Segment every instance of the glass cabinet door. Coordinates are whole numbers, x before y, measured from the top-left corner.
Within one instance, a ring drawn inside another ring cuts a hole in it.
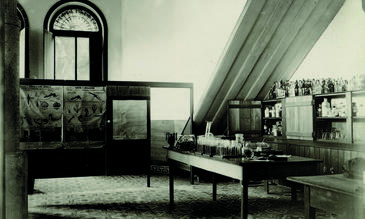
[[[113,140],[128,140],[147,139],[147,100],[113,100],[112,113],[113,111]]]
[[[108,101],[108,135],[106,156],[107,162],[107,174],[131,174],[148,173],[148,171],[150,160],[150,121],[149,99],[120,99],[112,97]]]

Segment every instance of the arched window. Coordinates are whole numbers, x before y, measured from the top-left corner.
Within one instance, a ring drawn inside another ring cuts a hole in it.
[[[88,2],[80,1],[62,1],[53,6],[46,16],[45,25],[44,46],[45,64],[44,68],[45,72],[45,79],[66,80],[73,80],[98,81],[107,80],[106,59],[106,46],[105,37],[106,22],[100,11],[95,6]]]
[[[24,9],[23,8],[20,4],[17,4],[17,15],[20,21],[20,25],[21,25],[20,29],[19,42],[19,77],[22,78],[28,78],[29,76],[29,26],[29,22],[26,14]]]

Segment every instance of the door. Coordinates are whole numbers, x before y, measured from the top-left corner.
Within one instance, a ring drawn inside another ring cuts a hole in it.
[[[285,119],[286,135],[288,139],[313,140],[313,98],[312,94],[307,96],[303,96],[289,97],[285,99]]]
[[[108,139],[106,159],[107,161],[107,175],[124,174],[133,174],[148,173],[150,162],[150,102],[148,98],[132,99],[109,98],[108,103],[108,134],[107,132]]]

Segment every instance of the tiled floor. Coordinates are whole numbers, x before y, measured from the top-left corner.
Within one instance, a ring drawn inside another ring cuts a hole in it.
[[[35,193],[28,196],[29,204],[28,210],[30,219],[53,218],[147,218],[240,218],[240,183],[229,180],[223,180],[218,183],[217,201],[213,201],[211,196],[212,188],[211,183],[202,181],[194,185],[190,185],[188,176],[177,176],[175,182],[175,206],[173,210],[169,208],[168,175],[156,175],[151,177],[151,188],[146,188],[146,177],[137,175],[127,175],[125,176],[103,176],[48,179],[36,179],[35,186]],[[298,201],[290,201],[290,188],[279,186],[271,186],[271,194],[266,194],[262,184],[258,184],[249,188],[249,218],[267,219],[272,218],[304,218],[303,209],[303,198],[300,194]],[[323,212],[318,212],[316,217],[322,219],[331,217]]]

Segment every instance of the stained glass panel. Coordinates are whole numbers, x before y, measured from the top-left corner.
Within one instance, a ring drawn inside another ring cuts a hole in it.
[[[87,12],[83,10],[79,9],[68,9],[59,14],[57,18],[55,20],[53,27],[56,30],[64,30],[81,31],[98,32],[99,28],[97,23],[93,16],[92,16]]]

